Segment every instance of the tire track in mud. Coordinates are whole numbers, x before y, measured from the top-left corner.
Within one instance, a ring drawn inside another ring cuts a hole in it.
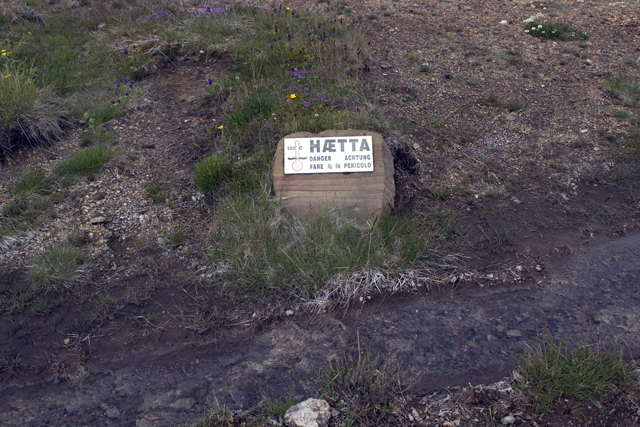
[[[319,318],[299,324],[293,319],[259,332],[236,330],[217,341],[179,349],[142,351],[135,354],[124,353],[107,361],[93,361],[82,367],[72,376],[35,384],[23,384],[4,389],[0,394],[0,423],[7,426],[30,425],[78,425],[167,426],[186,422],[200,416],[208,405],[226,405],[236,408],[248,408],[260,401],[262,392],[275,397],[293,386],[298,392],[313,391],[313,378],[329,360],[357,350],[358,344],[383,357],[397,357],[412,373],[420,373],[416,386],[428,391],[459,384],[493,382],[509,374],[520,354],[545,334],[561,337],[568,341],[615,339],[627,344],[633,357],[640,355],[640,234],[632,234],[550,264],[546,280],[528,287],[495,287],[404,295],[369,301],[357,317],[352,314],[343,319]]]

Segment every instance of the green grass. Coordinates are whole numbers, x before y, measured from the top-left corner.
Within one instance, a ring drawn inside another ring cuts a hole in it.
[[[31,264],[29,272],[29,277],[32,283],[42,289],[51,289],[60,290],[64,287],[74,287],[77,283],[77,274],[79,266],[83,259],[84,255],[81,249],[65,245],[60,245],[38,255]]]
[[[226,266],[220,272],[220,279],[239,288],[245,292],[262,293],[269,289],[313,296],[338,275],[376,268],[391,271],[407,268],[424,259],[427,251],[443,237],[454,237],[460,234],[459,219],[447,213],[399,217],[389,214],[380,217],[375,225],[370,222],[346,218],[338,212],[319,213],[315,218],[292,220],[284,217],[276,201],[269,199],[267,193],[260,195],[230,195],[221,201],[216,210],[215,217],[217,233],[214,237],[214,243],[209,252],[210,262]]]
[[[51,190],[51,182],[41,170],[29,169],[21,175],[22,176],[12,183],[11,189],[14,197],[27,198],[31,195],[47,195]]]
[[[114,150],[103,145],[97,145],[85,148],[77,152],[70,158],[57,163],[54,168],[55,172],[59,175],[85,175],[94,173],[100,170],[102,166],[115,158],[117,153]]]
[[[534,393],[536,410],[542,412],[552,411],[555,404],[562,398],[572,398],[583,404],[606,405],[619,399],[625,393],[638,386],[632,374],[633,366],[623,360],[621,348],[615,347],[606,347],[598,345],[583,345],[579,347],[569,347],[565,342],[552,340],[545,342],[529,354],[523,357],[518,369],[521,379],[521,385],[525,388],[530,388]]]
[[[564,41],[583,40],[587,38],[586,34],[580,30],[565,24],[559,23],[541,23],[533,22],[525,25],[525,31],[532,36],[545,40],[557,40]]]
[[[163,202],[167,199],[167,193],[163,190],[161,186],[157,184],[152,184],[148,189],[147,193],[149,198],[153,201],[154,204],[157,204]]]
[[[633,118],[633,114],[630,113],[630,112],[623,110],[619,110],[614,113],[614,117],[619,119],[622,120],[627,120]]]
[[[263,410],[265,414],[276,417],[276,419],[279,417],[284,418],[285,415],[288,409],[298,403],[299,403],[299,400],[295,398],[295,394],[293,389],[290,390],[279,399],[272,399],[267,396],[263,394],[263,400],[258,406]]]
[[[223,155],[213,155],[205,158],[196,164],[193,174],[193,180],[203,194],[213,194],[225,179],[227,179],[231,170],[231,166],[228,160]]]

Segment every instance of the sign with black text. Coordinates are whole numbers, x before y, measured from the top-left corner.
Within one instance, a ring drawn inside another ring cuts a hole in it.
[[[359,172],[374,172],[372,136],[348,136],[346,137],[284,138],[284,174],[293,174],[334,173]]]

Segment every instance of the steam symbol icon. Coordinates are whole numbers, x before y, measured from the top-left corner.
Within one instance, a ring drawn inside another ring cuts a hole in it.
[[[305,157],[300,157],[300,149],[301,149],[299,140],[295,140],[295,157],[288,158],[288,160],[295,160],[292,165],[292,169],[296,171],[298,171],[302,170],[304,164],[300,161],[308,159]]]

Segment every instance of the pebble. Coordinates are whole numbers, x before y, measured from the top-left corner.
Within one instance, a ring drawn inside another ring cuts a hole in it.
[[[522,333],[518,330],[517,329],[513,329],[508,331],[507,332],[507,336],[511,338],[515,338],[522,337]]]
[[[90,220],[90,223],[95,225],[96,224],[101,224],[106,222],[107,220],[105,217],[101,216],[97,217],[95,217]]]
[[[454,427],[454,424],[448,421],[445,421],[442,425],[442,427]]]
[[[515,423],[515,418],[512,416],[506,416],[501,419],[501,423],[504,425],[511,425]]]
[[[294,314],[294,311],[290,309],[289,310],[285,310],[287,311],[285,312],[287,316],[290,316]]]
[[[192,397],[188,397],[190,398],[182,398],[175,401],[168,406],[173,409],[186,410],[190,410],[196,403],[195,399]]]
[[[116,418],[120,418],[120,412],[117,408],[113,407],[106,410],[106,416],[109,418],[115,419]]]

